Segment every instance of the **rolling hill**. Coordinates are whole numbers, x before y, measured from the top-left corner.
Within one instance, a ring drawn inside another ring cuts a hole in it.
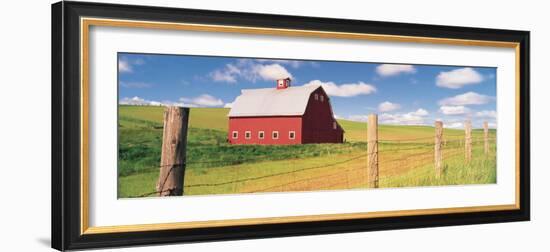
[[[186,195],[194,195],[278,191],[294,191],[362,188],[366,187],[367,145],[366,141],[367,123],[346,120],[338,120],[345,131],[346,142],[339,144],[270,145],[231,145],[226,142],[229,108],[191,108],[190,112],[187,148],[187,157],[184,184],[192,186],[184,191]],[[433,146],[434,128],[429,126],[413,126],[379,125],[379,139],[380,187],[388,187],[496,183],[496,171],[495,142],[490,143],[491,152],[489,156],[483,154],[482,142],[478,142],[483,133],[477,129],[472,132],[475,142],[473,153],[474,160],[465,167],[463,142],[464,130],[445,129],[444,134],[447,141],[443,149],[445,175],[443,179],[436,179],[433,174]],[[160,160],[161,150],[164,107],[144,106],[119,106],[118,198],[150,196],[154,194]],[[493,138],[495,131],[489,132]]]
[[[189,124],[190,128],[210,129],[227,132],[228,122],[227,114],[229,113],[229,108],[191,108],[190,113]],[[416,126],[386,125],[379,125],[379,139],[384,140],[403,140],[428,138],[434,136],[434,128],[430,126]],[[119,115],[120,119],[128,119],[141,120],[155,124],[162,125],[164,107],[158,106],[120,106]],[[360,141],[366,141],[366,137],[367,123],[347,120],[343,119],[338,119],[338,121],[345,131],[345,137],[347,141],[355,142]],[[457,129],[444,129],[444,135],[451,137],[463,137],[464,131]],[[473,131],[474,136],[482,133],[478,131]]]

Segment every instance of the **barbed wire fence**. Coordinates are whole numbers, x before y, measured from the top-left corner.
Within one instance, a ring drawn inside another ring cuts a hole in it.
[[[471,134],[471,127],[467,127],[470,121],[466,121],[464,135],[448,135],[435,133],[430,137],[390,139],[378,139],[378,134],[373,135],[369,133],[366,145],[352,145],[332,146],[330,150],[322,150],[321,152],[304,154],[313,157],[320,157],[338,155],[338,159],[331,162],[303,167],[292,167],[292,163],[300,158],[275,158],[271,155],[259,155],[252,158],[245,158],[229,160],[196,160],[189,162],[184,161],[173,165],[162,165],[160,171],[164,166],[171,167],[163,173],[172,173],[172,169],[191,167],[228,167],[250,163],[261,162],[269,158],[270,161],[281,162],[282,170],[255,176],[250,176],[237,169],[233,169],[231,175],[227,179],[201,183],[188,181],[182,185],[184,194],[192,191],[192,194],[205,194],[198,192],[221,191],[225,193],[248,193],[323,190],[377,187],[387,181],[394,179],[397,175],[415,171],[420,167],[433,166],[435,169],[424,169],[414,175],[418,177],[440,176],[438,162],[463,155],[465,164],[471,161],[473,148],[483,148],[484,155],[488,156],[490,143],[496,141],[496,137],[489,137],[487,122],[483,126],[483,136],[474,138]],[[162,195],[167,190],[164,185],[168,176],[161,180],[160,175],[156,190],[141,194],[135,197],[145,197],[155,195]],[[442,122],[436,122],[436,132],[439,126],[443,126]],[[369,128],[373,126],[374,121],[377,125],[377,120],[370,122]]]

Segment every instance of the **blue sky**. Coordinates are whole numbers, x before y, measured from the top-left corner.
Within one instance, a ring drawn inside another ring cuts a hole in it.
[[[292,86],[311,85],[321,85],[331,98],[331,103],[336,117],[358,121],[365,121],[368,114],[373,113],[379,114],[379,122],[385,124],[420,125],[433,125],[435,120],[442,120],[447,128],[462,128],[464,119],[470,119],[476,128],[481,127],[483,121],[488,121],[490,126],[496,129],[496,68],[457,66],[414,65],[381,63],[287,60],[173,55],[139,54],[119,53],[118,58],[119,84],[119,103],[124,104],[149,105],[175,105],[191,107],[229,107],[242,89],[267,88],[275,87],[275,80],[279,78],[292,77]]]

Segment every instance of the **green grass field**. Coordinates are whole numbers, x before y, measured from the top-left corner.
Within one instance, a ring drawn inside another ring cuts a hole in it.
[[[314,144],[283,146],[255,145],[230,145],[226,143],[227,117],[228,109],[218,108],[191,108],[190,113],[187,152],[187,164],[185,178],[185,195],[281,191],[322,190],[354,188],[366,188],[366,123],[338,120],[345,131],[346,144]],[[444,136],[447,141],[444,150],[444,177],[436,179],[433,170],[433,127],[423,126],[403,126],[379,125],[379,133],[380,187],[398,187],[444,185],[496,183],[496,162],[494,141],[490,146],[491,151],[488,156],[484,156],[482,143],[475,140],[482,138],[482,130],[473,130],[474,145],[472,163],[464,165],[462,139],[464,134],[463,130],[444,129]],[[158,178],[162,136],[163,107],[143,106],[119,106],[119,115],[118,198],[143,196],[155,191],[155,185]],[[490,133],[493,138],[496,132],[491,129]]]

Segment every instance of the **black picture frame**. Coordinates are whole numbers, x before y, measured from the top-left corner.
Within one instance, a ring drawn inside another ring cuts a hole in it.
[[[52,4],[52,164],[52,199],[51,204],[52,234],[52,247],[59,250],[65,250],[165,243],[243,239],[383,230],[520,221],[528,221],[530,217],[530,130],[529,43],[530,35],[528,31],[521,31],[432,25],[291,16],[158,7],[93,3],[69,2],[65,1]],[[121,232],[98,234],[81,234],[81,173],[80,169],[81,157],[80,57],[80,18],[85,16],[134,20],[147,20],[161,22],[178,22],[207,24],[341,32],[474,40],[487,40],[519,43],[520,58],[519,77],[519,128],[519,209],[509,210],[421,215],[341,220],[298,222],[272,224],[249,225],[152,231]]]

